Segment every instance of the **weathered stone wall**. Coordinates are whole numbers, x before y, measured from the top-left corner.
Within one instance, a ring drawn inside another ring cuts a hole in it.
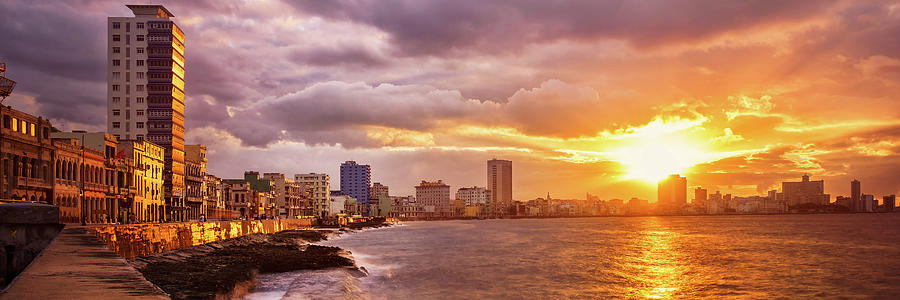
[[[59,223],[59,208],[55,206],[35,203],[12,203],[8,204],[0,204],[0,290],[2,290],[20,273],[49,245],[62,229],[63,225]]]
[[[115,225],[92,227],[91,229],[99,239],[105,242],[111,249],[124,258],[131,258],[174,250],[241,236],[258,233],[269,234],[285,230],[308,229],[312,227],[313,219],[280,219],[273,220],[233,221],[147,224]]]

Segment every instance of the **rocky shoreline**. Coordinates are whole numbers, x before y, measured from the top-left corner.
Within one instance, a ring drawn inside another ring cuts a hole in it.
[[[336,247],[309,244],[324,240],[343,231],[375,227],[390,226],[382,222],[367,224],[357,224],[336,230],[290,230],[272,234],[255,234],[231,239],[128,260],[133,267],[143,274],[145,278],[166,292],[174,299],[229,299],[241,297],[254,287],[256,275],[262,273],[276,273],[303,270],[315,270],[333,268],[345,268],[364,277],[366,273],[357,267],[349,252]]]

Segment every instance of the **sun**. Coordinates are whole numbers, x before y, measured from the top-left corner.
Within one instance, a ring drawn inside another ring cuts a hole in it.
[[[625,167],[625,179],[636,179],[651,183],[655,183],[671,174],[683,174],[696,164],[706,161],[710,156],[707,152],[702,150],[699,144],[695,144],[683,139],[673,138],[656,137],[639,140],[631,144],[625,145],[612,153],[613,158]]]

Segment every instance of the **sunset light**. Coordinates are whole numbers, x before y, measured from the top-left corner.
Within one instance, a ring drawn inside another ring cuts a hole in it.
[[[900,0],[726,1],[510,0],[143,0],[1,0],[0,9],[0,269],[0,300],[7,299],[668,299],[879,299],[900,295],[900,105]]]

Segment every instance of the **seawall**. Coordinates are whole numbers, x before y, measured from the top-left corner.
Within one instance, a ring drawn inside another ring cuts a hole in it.
[[[164,252],[257,233],[270,234],[286,230],[295,230],[312,229],[314,219],[278,219],[274,220],[224,221],[178,223],[114,225],[90,227],[91,231],[121,257],[126,258],[131,258]]]

